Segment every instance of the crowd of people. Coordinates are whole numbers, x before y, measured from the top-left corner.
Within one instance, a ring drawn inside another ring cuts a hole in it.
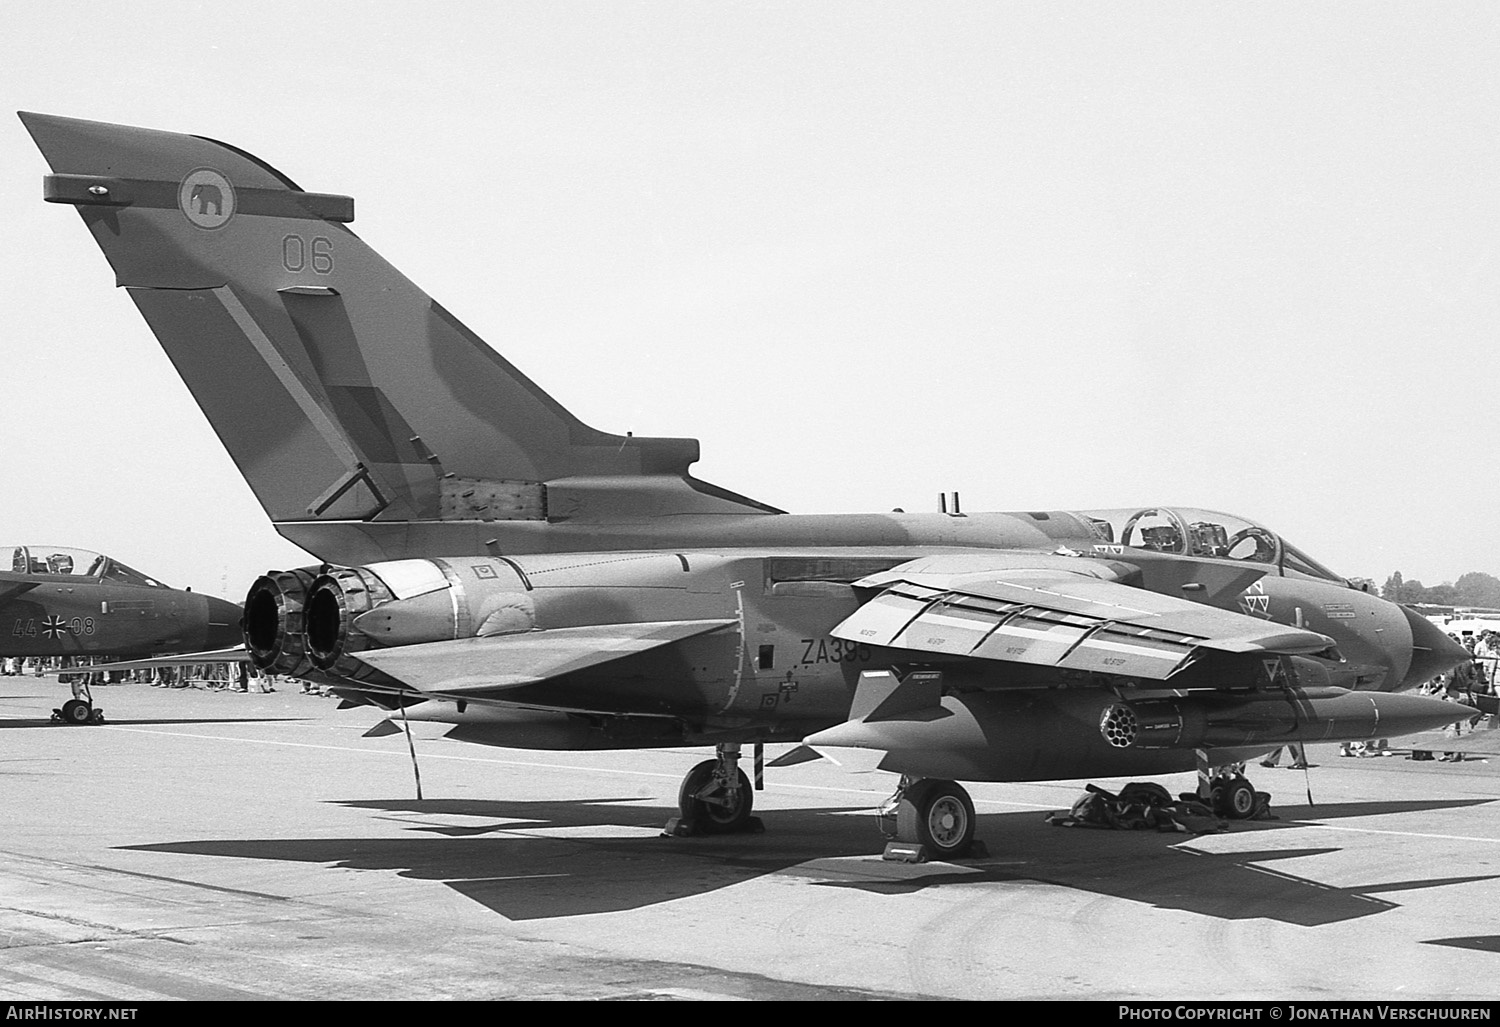
[[[211,690],[275,692],[279,684],[301,685],[301,692],[328,695],[328,691],[310,682],[264,672],[245,662],[222,662],[120,671],[88,670],[81,658],[58,657],[0,657],[0,676],[11,676],[77,667],[84,668],[75,680],[84,685],[104,685],[125,682],[146,683],[154,687],[177,688],[193,687]],[[1426,682],[1418,692],[1480,708],[1475,696],[1496,696],[1500,664],[1500,631],[1486,630],[1479,634],[1449,635],[1471,652],[1473,660]],[[1386,738],[1367,742],[1342,742],[1339,755],[1348,757],[1395,756]],[[1278,766],[1284,749],[1290,757],[1289,769],[1305,769],[1307,765],[1304,747],[1296,742],[1265,757],[1260,765],[1270,768]],[[1483,714],[1447,728],[1448,737],[1459,738],[1465,730],[1474,731],[1495,714]],[[1431,751],[1414,750],[1408,759],[1459,762],[1465,758],[1461,750],[1448,751],[1435,758]],[[71,675],[59,678],[68,683]]]
[[[1493,697],[1496,693],[1496,673],[1500,658],[1500,631],[1486,630],[1479,634],[1449,635],[1470,651],[1473,659],[1446,674],[1438,675],[1420,689],[1421,693],[1479,708],[1488,705],[1477,697]],[[1444,732],[1448,737],[1457,739],[1465,733],[1489,728],[1484,722],[1492,718],[1493,714],[1483,714],[1452,725]],[[1463,761],[1465,757],[1461,750],[1446,751],[1436,758],[1430,751],[1414,750],[1410,758],[1416,760]]]
[[[55,657],[0,657],[0,676],[17,676],[78,668],[79,674],[63,674],[58,679],[64,683],[79,683],[95,686],[132,682],[167,688],[197,688],[211,690],[266,693],[278,691],[278,685],[300,685],[303,693],[328,694],[310,682],[266,673],[245,662],[219,662],[118,671],[91,669],[85,658]]]
[[[1494,707],[1478,697],[1493,697],[1496,693],[1497,666],[1500,662],[1500,631],[1487,630],[1478,635],[1450,633],[1449,637],[1464,646],[1473,657],[1470,661],[1433,678],[1419,687],[1417,693],[1467,705],[1486,712],[1449,726],[1444,732],[1446,737],[1455,739],[1478,730],[1488,730],[1495,715],[1486,711]],[[1396,755],[1386,739],[1369,742],[1346,742],[1341,745],[1340,755],[1358,757]],[[1444,751],[1439,756],[1429,750],[1413,749],[1408,759],[1419,761],[1461,762],[1466,758],[1461,750]]]

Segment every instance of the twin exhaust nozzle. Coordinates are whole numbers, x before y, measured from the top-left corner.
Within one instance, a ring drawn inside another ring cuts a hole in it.
[[[244,630],[246,649],[255,665],[264,671],[300,677],[315,669],[326,672],[350,671],[358,668],[340,666],[348,653],[370,647],[368,638],[351,629],[353,618],[394,597],[377,575],[357,569],[304,568],[290,571],[270,571],[252,584],[244,605]]]
[[[522,577],[500,561],[480,556],[445,559],[412,559],[382,562],[355,568],[322,566],[269,572],[253,582],[244,602],[243,627],[247,651],[257,668],[299,677],[319,672],[336,677],[367,679],[374,671],[354,656],[369,649],[526,631],[535,627],[535,603]]]

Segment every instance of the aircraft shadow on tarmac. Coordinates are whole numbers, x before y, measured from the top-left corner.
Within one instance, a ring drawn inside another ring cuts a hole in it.
[[[1380,913],[1398,906],[1382,894],[1489,880],[1500,875],[1438,876],[1337,887],[1264,864],[1339,853],[1339,846],[1262,849],[1222,853],[1210,851],[1193,835],[1053,828],[1036,812],[980,815],[979,830],[994,856],[955,864],[906,865],[879,860],[880,841],[867,806],[770,811],[765,834],[665,839],[654,834],[675,811],[629,798],[604,797],[586,801],[362,800],[340,805],[375,811],[402,825],[404,836],[377,838],[203,840],[128,846],[130,850],[333,865],[338,868],[393,872],[407,879],[439,881],[510,920],[544,919],[633,909],[698,895],[771,874],[794,874],[816,886],[895,896],[927,888],[1047,884],[1230,920],[1264,918],[1301,926],[1318,926]],[[1441,800],[1429,802],[1349,803],[1315,809],[1316,819],[1460,808],[1489,800]],[[1236,823],[1233,831],[1277,832],[1307,825],[1294,819]]]
[[[1473,936],[1426,940],[1423,944],[1444,946],[1471,950],[1491,952],[1500,952],[1500,935],[1489,935],[1487,936]]]
[[[1350,817],[1370,816],[1414,812],[1424,812],[1459,809],[1488,804],[1500,798],[1498,793],[1495,799],[1481,798],[1473,799],[1379,800],[1318,804],[1310,807],[1303,803],[1282,805],[1272,810],[1279,820],[1274,823],[1283,823],[1287,826],[1297,826],[1308,823]]]
[[[103,726],[153,726],[176,725],[289,722],[303,721],[309,719],[300,717],[257,717],[243,718],[202,717],[198,718],[107,719]],[[73,725],[61,724],[48,718],[19,718],[15,719],[0,719],[0,729],[50,727],[89,730],[95,729],[96,725]]]

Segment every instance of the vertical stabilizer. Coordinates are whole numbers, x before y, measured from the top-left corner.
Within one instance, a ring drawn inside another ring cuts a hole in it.
[[[354,235],[352,198],[308,192],[250,154],[211,139],[23,112],[21,118],[55,172],[44,180],[47,201],[74,205],[271,518],[307,539],[314,524],[333,521],[562,520],[605,522],[673,513],[767,513],[775,510],[691,478],[688,467],[699,457],[696,439],[619,437],[584,425]]]

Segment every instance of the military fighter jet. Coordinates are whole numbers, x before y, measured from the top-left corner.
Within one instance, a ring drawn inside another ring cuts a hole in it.
[[[950,859],[970,849],[976,817],[960,780],[1009,781],[1199,771],[1201,792],[1232,816],[1250,815],[1257,799],[1239,764],[1287,742],[1385,737],[1447,724],[1474,712],[1439,700],[1394,693],[1467,657],[1425,619],[1358,589],[1267,528],[1242,518],[1181,508],[961,513],[859,515],[791,515],[692,477],[696,440],[612,435],[583,424],[352,234],[353,199],[309,191],[245,151],[206,138],[25,113],[20,115],[51,166],[43,198],[76,208],[281,534],[325,562],[261,576],[246,597],[245,644],[261,668],[326,681],[348,699],[451,725],[450,737],[488,744],[559,749],[713,745],[717,754],[685,775],[674,832],[739,830],[751,821],[752,787],[738,764],[743,746],[803,741],[795,756],[864,749],[901,780],[882,816],[896,847]]]
[[[75,548],[55,546],[14,546],[0,549],[0,578],[0,657],[139,657],[232,646],[241,640],[240,607],[223,600],[172,588],[105,555]],[[103,719],[86,688],[61,706],[57,717],[69,723],[96,723]]]

